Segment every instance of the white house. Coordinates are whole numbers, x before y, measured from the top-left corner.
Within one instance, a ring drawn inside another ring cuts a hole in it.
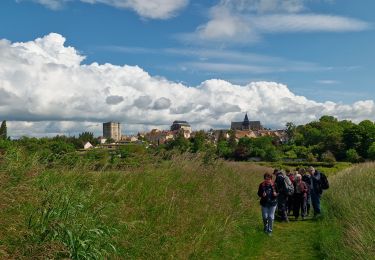
[[[87,142],[84,144],[84,148],[85,150],[93,148],[93,145],[89,142]]]

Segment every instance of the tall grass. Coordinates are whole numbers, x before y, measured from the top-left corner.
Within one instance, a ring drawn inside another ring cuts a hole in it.
[[[204,155],[173,155],[171,160],[146,160],[137,167],[126,168],[122,171],[94,170],[85,166],[42,166],[38,157],[28,157],[20,150],[9,150],[5,156],[4,171],[0,173],[0,195],[6,197],[0,216],[0,258],[70,258],[74,259],[133,258],[149,259],[160,258],[237,258],[257,254],[264,238],[261,232],[259,205],[256,195],[256,189],[266,168],[255,165],[208,160]]]
[[[359,165],[343,171],[331,178],[331,187],[324,195],[326,210],[326,215],[324,219],[321,223],[320,231],[322,255],[328,259],[374,259],[375,253],[375,227],[374,223],[375,215],[375,163],[368,163]]]

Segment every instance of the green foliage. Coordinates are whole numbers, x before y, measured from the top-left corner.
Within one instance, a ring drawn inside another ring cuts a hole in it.
[[[175,149],[179,150],[181,152],[185,152],[189,151],[191,144],[188,139],[187,140],[184,136],[184,132],[182,131],[180,131],[175,139],[168,142],[167,141],[166,147],[168,150]]]
[[[347,161],[354,163],[359,162],[360,158],[360,157],[355,149],[350,149],[346,151],[346,157]]]
[[[196,132],[194,137],[191,140],[192,144],[191,151],[194,153],[205,150],[205,146],[207,138],[207,136],[204,131],[200,131]]]
[[[323,194],[325,210],[325,216],[323,220],[319,225],[320,233],[320,240],[319,245],[322,252],[322,259],[373,259],[375,247],[374,241],[375,233],[374,225],[375,213],[374,209],[375,205],[374,195],[375,185],[374,164],[362,164],[339,173],[330,179],[330,188],[327,192]]]
[[[226,140],[222,140],[217,143],[217,152],[218,156],[222,157],[223,158],[227,158],[231,157],[232,153],[233,152],[229,146],[228,142]]]
[[[334,155],[331,151],[327,151],[323,153],[321,157],[321,160],[324,162],[332,163],[336,162],[336,159]]]
[[[84,181],[81,177],[77,176],[72,179],[68,176],[67,182],[74,181],[71,185],[64,186],[59,177],[56,178],[52,172],[48,172],[37,180],[38,184],[42,190],[41,195],[41,200],[28,218],[28,224],[29,234],[22,243],[40,244],[52,242],[54,241],[61,245],[63,250],[55,252],[57,258],[86,259],[101,259],[116,251],[114,244],[111,241],[116,230],[105,225],[101,220],[102,205],[97,205],[87,193],[84,189],[76,189],[78,184]],[[25,251],[25,254],[32,254],[36,253],[31,250],[31,252]]]
[[[107,138],[105,142],[106,144],[110,144],[115,143],[115,140],[112,138]]]
[[[371,160],[375,160],[375,142],[373,142],[370,146],[368,150],[368,156]]]
[[[317,160],[316,156],[312,153],[311,152],[307,154],[307,156],[306,160],[309,162],[316,162]]]
[[[235,136],[235,131],[233,130],[229,130],[231,131],[228,131],[229,136],[228,143],[229,147],[234,151],[236,149],[237,145],[236,137]]]
[[[274,162],[280,160],[280,155],[276,148],[273,146],[267,146],[267,148],[265,150],[265,155],[264,159],[267,161]]]
[[[288,142],[293,144],[294,140],[296,133],[297,128],[295,124],[292,122],[287,122],[285,126],[286,126],[286,133],[288,138]]]
[[[94,146],[98,145],[99,143],[98,139],[93,136],[95,135],[91,132],[82,132],[78,137],[78,141],[80,142],[81,146],[80,148],[83,148],[83,145],[88,142],[89,142]]]

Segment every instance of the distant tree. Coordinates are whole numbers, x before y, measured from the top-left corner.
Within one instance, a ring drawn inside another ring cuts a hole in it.
[[[311,152],[307,154],[306,160],[309,162],[316,162],[317,161],[316,156],[312,153]]]
[[[362,140],[361,130],[359,126],[358,125],[354,125],[349,128],[345,129],[343,133],[343,141],[345,145],[347,150],[352,149],[357,149],[361,146]]]
[[[216,151],[218,156],[226,158],[229,158],[231,156],[232,152],[232,151],[229,146],[227,141],[221,141],[217,143]]]
[[[4,121],[2,121],[0,128],[0,139],[4,139],[3,140],[7,139],[7,127],[5,119]]]
[[[336,159],[334,155],[331,151],[327,151],[323,153],[321,157],[321,160],[324,162],[332,163],[336,162]]]
[[[373,142],[370,146],[367,153],[368,153],[368,158],[372,160],[375,160],[375,142]]]
[[[95,138],[93,133],[91,132],[86,132],[88,131],[80,133],[78,137],[78,139],[79,143],[80,141],[82,148],[85,143],[89,142],[93,145],[97,145],[99,142],[97,138]]]
[[[183,131],[180,131],[177,135],[175,139],[166,143],[166,148],[169,150],[174,149],[178,149],[179,151],[184,152],[189,151],[190,147],[190,141],[185,138],[184,133]]]
[[[236,149],[237,145],[236,137],[235,134],[235,130],[231,130],[227,133],[229,134],[228,144],[230,148],[234,151]]]
[[[221,129],[219,132],[217,143],[218,141],[218,143],[222,141],[226,141],[227,140],[225,136],[223,131]]]
[[[291,159],[296,159],[298,158],[296,152],[294,150],[290,150],[286,152],[285,153],[286,158]]]
[[[203,131],[199,131],[195,133],[195,136],[191,139],[192,143],[192,152],[196,153],[196,152],[204,150],[207,137],[206,133]]]
[[[267,161],[275,162],[276,161],[280,160],[280,155],[276,148],[277,147],[272,146],[268,146],[265,150],[266,154],[265,152],[265,158],[263,158]]]
[[[245,146],[240,145],[238,146],[237,146],[233,153],[234,158],[237,160],[241,161],[246,160],[249,156],[249,151],[247,147]]]
[[[287,122],[286,125],[286,133],[288,138],[288,142],[291,143],[295,142],[294,141],[294,139],[296,132],[296,126],[295,124],[291,122]]]
[[[108,144],[116,143],[115,142],[115,140],[111,138],[107,138],[109,139],[106,139],[105,143]]]
[[[355,149],[350,149],[346,151],[346,157],[347,161],[354,163],[358,162],[360,159],[360,157]]]
[[[368,157],[367,152],[370,146],[373,142],[375,142],[375,123],[369,120],[364,120],[358,124],[362,138],[360,147],[357,150],[360,156],[366,158]]]

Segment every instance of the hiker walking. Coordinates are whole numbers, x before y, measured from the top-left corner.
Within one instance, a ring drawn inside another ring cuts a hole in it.
[[[288,216],[287,213],[287,204],[288,196],[292,195],[294,190],[293,184],[291,182],[289,178],[284,172],[280,171],[276,173],[276,177],[275,182],[276,188],[279,194],[277,198],[277,206],[278,216],[280,217],[281,221],[288,222],[289,222]]]
[[[308,169],[308,171],[311,175],[311,181],[310,188],[311,200],[314,211],[314,217],[316,217],[320,216],[321,212],[321,208],[320,203],[321,196],[324,190],[329,188],[329,186],[327,178],[324,174],[314,169],[311,165]]]
[[[273,181],[272,180],[272,175],[268,173],[264,173],[264,181],[259,185],[258,194],[259,198],[260,196],[260,202],[262,211],[262,215],[264,227],[264,232],[268,234],[269,235],[271,235],[273,229],[273,225],[275,213],[277,202],[277,190],[275,185]]]
[[[305,182],[302,181],[302,177],[300,174],[296,174],[294,182],[293,206],[293,214],[295,218],[295,220],[298,220],[298,218],[301,211],[302,221],[305,218],[306,214],[305,210],[306,206],[308,188]]]

